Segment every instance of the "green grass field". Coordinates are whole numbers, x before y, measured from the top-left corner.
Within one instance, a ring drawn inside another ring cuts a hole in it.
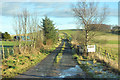
[[[15,46],[19,45],[19,42],[18,41],[0,41],[0,45],[8,46],[12,46],[17,45]],[[27,41],[27,44],[30,44],[31,42],[32,41]],[[26,41],[22,41],[21,44],[23,45],[25,42]]]
[[[91,44],[96,44],[102,48],[107,50],[107,52],[111,53],[112,51],[112,55],[117,57],[118,55],[118,43],[119,45],[118,41],[118,37],[119,35],[105,32],[94,31],[94,33],[97,35],[91,40]],[[72,30],[60,30],[59,32],[61,33],[66,32],[70,34],[76,34],[74,33],[78,34],[76,32],[78,31]],[[82,32],[81,30],[80,35]]]
[[[118,44],[118,35],[110,33],[102,32],[97,32],[99,31],[95,32],[96,35],[94,40],[99,43],[103,43],[102,42],[104,43],[105,40],[107,42],[104,44]],[[60,33],[67,32],[69,34],[75,34],[77,32],[74,30],[59,30]]]
[[[18,44],[18,42],[16,41],[0,41],[1,44],[0,45],[9,46],[19,45]]]
[[[76,32],[77,31],[67,30],[59,30],[60,33],[66,32],[70,34],[72,34]]]

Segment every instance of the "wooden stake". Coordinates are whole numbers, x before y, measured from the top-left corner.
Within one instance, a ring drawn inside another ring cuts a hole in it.
[[[2,50],[3,54],[2,52],[3,58],[4,59],[5,59],[4,48],[2,43]]]
[[[14,49],[12,49],[13,53],[14,56]]]
[[[105,56],[107,56],[107,53],[105,49]]]
[[[8,58],[10,54],[9,53],[9,48],[7,48],[8,56]]]

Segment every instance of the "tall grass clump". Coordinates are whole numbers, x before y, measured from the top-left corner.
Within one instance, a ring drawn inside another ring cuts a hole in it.
[[[118,61],[113,60],[109,58],[107,58],[107,57],[97,53],[91,53],[93,54],[89,55],[92,59],[97,59],[95,60],[102,62],[107,64],[105,65],[107,65],[113,69],[113,70],[118,71],[120,72],[120,70],[118,66],[118,64],[119,66]]]

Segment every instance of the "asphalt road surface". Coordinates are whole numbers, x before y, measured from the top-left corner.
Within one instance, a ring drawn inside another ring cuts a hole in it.
[[[72,50],[69,43],[67,41],[63,40],[61,44],[60,43],[59,47],[55,48],[57,49],[55,50],[50,54],[43,60],[35,66],[31,68],[25,72],[16,76],[15,78],[81,78],[85,77],[85,75],[81,68],[79,67],[77,63],[72,57]],[[59,52],[60,52],[64,42],[65,42],[65,49],[64,49],[62,57],[59,63],[57,64],[55,64],[55,58]]]

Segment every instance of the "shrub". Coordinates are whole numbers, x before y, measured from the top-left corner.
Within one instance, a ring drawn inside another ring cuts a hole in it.
[[[75,59],[79,58],[80,57],[76,54],[74,54],[73,57]]]

